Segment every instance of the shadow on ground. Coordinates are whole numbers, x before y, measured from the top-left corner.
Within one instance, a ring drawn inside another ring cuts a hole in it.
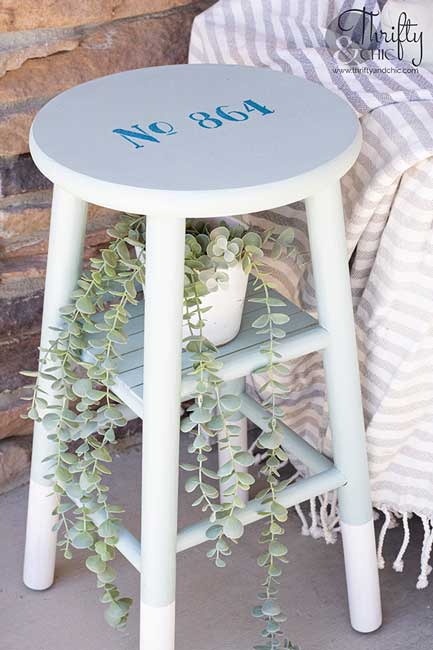
[[[306,650],[433,650],[433,584],[422,592],[415,589],[423,531],[417,524],[413,525],[404,574],[396,574],[391,567],[400,545],[402,533],[398,528],[388,533],[385,551],[387,565],[381,576],[384,610],[384,627],[368,637],[353,632],[348,624],[341,545],[330,545],[301,536],[298,517],[293,513],[289,519],[287,541],[290,548],[290,561],[282,581],[282,603],[288,614],[287,628],[290,637]],[[115,632],[105,624],[93,576],[84,568],[81,555],[68,562],[59,557],[56,581],[52,588],[44,592],[32,592],[23,586],[21,578],[27,488],[23,487],[0,497],[1,519],[2,523],[0,569],[0,649],[8,650],[138,650],[138,573],[121,557],[117,562],[120,586],[125,595],[132,595],[135,601],[127,630]],[[177,618],[177,650],[251,650],[259,640],[260,625],[249,615],[262,574],[256,563],[259,548],[256,541],[260,523],[247,528],[244,540],[235,550],[228,569],[216,570],[205,557],[205,545],[178,555]],[[115,458],[115,482],[111,490],[115,501],[129,506],[123,520],[136,535],[139,531],[140,447],[132,447]],[[182,489],[180,501],[180,526],[194,521],[200,514],[189,507],[191,499]],[[186,438],[182,437],[182,456],[186,457]]]

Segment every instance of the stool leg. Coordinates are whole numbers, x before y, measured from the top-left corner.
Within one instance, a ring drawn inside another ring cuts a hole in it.
[[[381,605],[370,491],[356,339],[352,303],[340,185],[336,182],[307,200],[306,204],[312,261],[320,324],[329,332],[330,342],[324,354],[324,362],[335,466],[347,477],[348,483],[339,490],[339,506],[351,623],[354,629],[360,632],[371,632],[381,625]]]
[[[231,437],[231,444],[240,447],[239,451],[248,451],[248,422],[247,418],[243,417],[239,420],[231,423],[240,427],[240,431],[238,435]],[[225,383],[223,386],[221,392],[222,395],[229,393],[235,395],[240,395],[245,392],[246,383],[245,378],[241,378]],[[224,436],[218,436],[218,468],[222,467],[231,458],[229,450],[221,443],[221,438],[224,439]],[[232,483],[229,481],[220,484],[221,503],[226,503],[232,501],[232,496],[224,497],[223,492],[229,488]],[[248,490],[242,490],[238,489],[238,495],[244,504],[248,503],[249,498],[249,494]],[[248,468],[237,464],[237,471],[248,472]]]
[[[48,347],[49,341],[55,339],[55,333],[50,328],[60,325],[59,309],[67,304],[80,274],[87,215],[87,204],[55,185],[53,195],[43,312],[41,335],[41,348]],[[56,505],[56,497],[48,495],[53,491],[50,482],[43,478],[49,471],[49,466],[42,460],[55,452],[55,443],[47,439],[47,433],[39,422],[34,424],[33,445],[28,507],[23,580],[30,589],[42,590],[51,586],[54,577],[56,546],[56,534],[51,530],[56,520],[52,513]],[[53,404],[53,397],[49,387],[41,380],[40,385],[48,394],[43,397]]]
[[[142,469],[141,595],[141,621],[140,650],[174,650],[176,558],[178,485],[182,326],[184,268],[185,219],[170,219],[148,216],[146,226],[146,298],[144,340],[144,394]]]

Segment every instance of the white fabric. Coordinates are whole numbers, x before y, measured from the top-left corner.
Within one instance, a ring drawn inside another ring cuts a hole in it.
[[[380,72],[381,63],[368,62],[374,74],[337,73],[336,68],[348,68],[335,59],[325,43],[326,26],[343,10],[352,7],[377,9],[376,1],[344,0],[221,0],[194,20],[190,51],[190,63],[215,62],[264,66],[301,76],[322,84],[346,98],[358,113],[364,133],[364,143],[358,161],[343,181],[348,248],[351,256],[351,276],[358,337],[373,501],[377,508],[398,514],[415,513],[430,519],[433,515],[433,74],[422,68],[415,74]],[[326,401],[320,355],[314,354],[292,363],[290,381],[291,396],[285,407],[287,423],[316,446],[328,448]],[[299,263],[272,262],[275,275],[286,295],[314,312],[314,295],[309,265],[304,266]],[[296,241],[301,251],[308,247],[303,204],[277,211],[245,216],[253,224],[287,223],[287,215],[296,230]],[[401,70],[408,66],[403,63],[398,67],[387,63],[387,67]]]

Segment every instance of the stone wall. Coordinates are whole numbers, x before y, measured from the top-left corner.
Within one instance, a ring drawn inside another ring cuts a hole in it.
[[[31,122],[38,109],[54,96],[69,87],[109,73],[141,67],[186,62],[191,24],[195,16],[212,4],[212,0],[39,0],[3,0],[0,4],[0,493],[24,478],[29,464],[31,444],[31,423],[21,418],[26,404],[20,399],[29,392],[28,381],[19,374],[19,369],[36,369],[41,315],[51,194],[50,183],[42,177],[33,164],[28,151],[28,133]],[[93,206],[90,211],[89,225],[85,253],[86,260],[106,241],[106,227],[115,217],[114,213]]]

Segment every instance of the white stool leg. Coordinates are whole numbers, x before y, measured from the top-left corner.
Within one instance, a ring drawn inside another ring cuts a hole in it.
[[[55,339],[55,333],[49,328],[60,324],[59,309],[67,304],[74,289],[80,273],[87,215],[87,204],[56,185],[53,192],[52,208],[41,336],[41,347],[48,347],[49,341]],[[29,494],[23,580],[28,587],[37,590],[42,590],[51,586],[54,576],[56,545],[56,534],[51,530],[55,522],[52,512],[56,505],[56,498],[52,496],[48,497],[52,490],[50,482],[43,478],[49,471],[49,467],[43,459],[55,452],[55,443],[47,439],[46,432],[40,423],[36,423],[34,428],[31,472]],[[40,386],[49,393],[44,397],[51,401],[49,388],[41,381]]]
[[[176,558],[179,446],[182,325],[184,270],[185,219],[168,219],[148,216],[146,227],[146,297],[144,343],[144,388],[142,494],[141,576],[141,623],[140,650],[174,650]]]
[[[248,451],[248,422],[247,418],[243,417],[239,420],[231,423],[240,427],[239,435],[231,437],[231,444],[240,447],[240,451]],[[222,395],[227,393],[239,395],[245,392],[245,378],[241,378],[236,380],[231,381],[224,384],[221,391]],[[221,467],[231,459],[230,453],[226,446],[222,445],[221,440],[225,436],[218,436],[218,467]],[[231,496],[224,497],[222,493],[230,487],[230,480],[221,484],[220,489],[221,496],[220,499],[221,503],[226,503],[232,500]],[[248,503],[249,498],[249,490],[238,490],[238,495],[244,504]],[[240,465],[236,464],[236,470],[248,473],[248,468]]]
[[[340,185],[335,183],[306,201],[313,270],[320,323],[330,333],[330,342],[324,354],[324,361],[335,464],[348,479],[348,484],[339,490],[339,504],[351,623],[354,629],[360,632],[370,632],[378,628],[382,621],[379,583],[366,451],[365,434],[352,303]]]

